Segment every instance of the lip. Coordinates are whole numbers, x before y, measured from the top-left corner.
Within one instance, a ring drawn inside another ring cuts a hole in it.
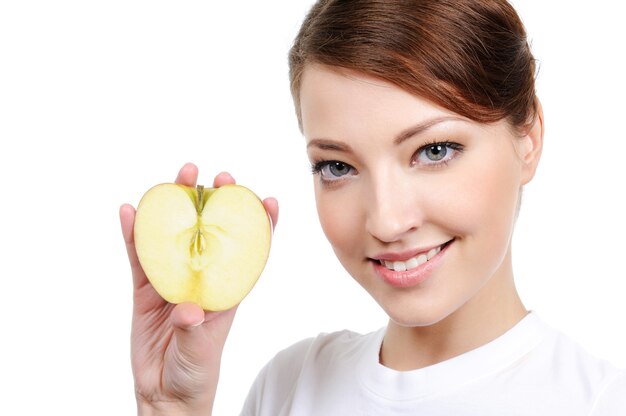
[[[448,244],[453,241],[451,240],[446,243],[435,245],[428,247],[424,247],[406,251],[398,253],[383,253],[379,255],[372,257],[373,260],[399,261],[406,261],[421,254],[426,254],[432,249],[443,246]]]
[[[425,282],[442,263],[449,248],[456,240],[453,239],[443,244],[440,252],[428,261],[413,269],[399,272],[391,270],[380,264],[378,260],[397,261],[403,261],[432,249],[440,246],[434,246],[425,250],[421,249],[408,252],[398,253],[388,253],[376,258],[371,259],[376,274],[386,283],[394,287],[403,288],[415,286]]]

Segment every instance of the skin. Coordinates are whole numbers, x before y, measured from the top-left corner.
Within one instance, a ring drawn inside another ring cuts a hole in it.
[[[348,272],[370,293],[391,318],[381,350],[381,362],[392,369],[407,370],[431,365],[483,345],[512,327],[527,313],[515,289],[511,264],[511,241],[520,189],[532,179],[542,150],[543,118],[540,106],[537,120],[527,134],[518,138],[504,121],[488,125],[475,123],[403,91],[379,79],[312,64],[304,72],[301,93],[302,126],[311,162],[341,161],[348,174],[330,182],[328,166],[315,176],[315,192],[320,222],[333,249]],[[139,415],[210,415],[215,396],[222,350],[237,308],[217,313],[205,312],[195,304],[169,305],[151,287],[138,261],[133,240],[134,208],[126,203],[120,207],[121,226],[132,271],[134,304],[131,340],[131,355]],[[437,245],[454,240],[426,281],[405,288],[388,284],[375,272],[373,259],[381,255]],[[464,149],[436,168],[424,164],[424,147],[434,140],[453,141]],[[195,187],[199,169],[191,163],[182,167],[175,182]],[[274,225],[278,220],[277,200],[269,198],[263,202]],[[432,124],[420,132],[407,135],[397,144],[397,136],[424,122]],[[235,182],[228,173],[216,176],[214,187]]]
[[[520,138],[505,120],[490,124],[481,124],[460,116],[384,81],[351,71],[311,64],[304,71],[300,96],[302,127],[311,164],[322,168],[314,177],[317,207],[321,225],[339,260],[352,277],[378,302],[390,318],[381,351],[381,363],[396,370],[411,370],[434,364],[481,346],[506,332],[527,314],[515,288],[511,260],[511,242],[521,188],[532,179],[540,158],[543,138],[543,116],[541,109],[532,128]],[[376,259],[386,254],[405,254],[419,248],[436,246],[454,240],[425,281],[408,287],[396,287],[383,280],[375,269]],[[434,141],[450,141],[462,146],[462,152],[447,148],[446,163],[434,165],[425,147]],[[415,126],[425,123],[433,124],[414,134],[406,134],[399,144],[397,138]],[[331,170],[328,161],[340,161],[339,169]]]
[[[119,211],[121,226],[133,277],[133,313],[131,339],[131,361],[135,382],[135,389],[139,415],[210,415],[216,392],[222,351],[236,311],[236,307],[225,312],[205,312],[199,306],[189,303],[174,305],[167,302],[160,297],[149,282],[137,258],[133,236],[135,208],[129,204],[123,204]],[[181,167],[175,183],[191,186],[196,186],[198,167],[189,163]],[[273,198],[267,198],[263,202],[274,227],[278,219],[278,202]],[[236,182],[229,173],[221,173],[215,177],[213,187]]]

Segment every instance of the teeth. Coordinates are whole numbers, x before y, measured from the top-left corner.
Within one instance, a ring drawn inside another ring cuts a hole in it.
[[[403,271],[407,270],[407,266],[405,262],[397,261],[396,260],[393,264],[393,267],[395,271]]]
[[[417,256],[406,261],[392,261],[382,260],[381,263],[387,268],[399,272],[413,269],[425,263],[436,255],[441,251],[441,246],[431,249],[427,254],[421,254]]]
[[[406,262],[406,266],[407,270],[413,269],[414,268],[420,265],[420,264],[417,258],[411,258]]]

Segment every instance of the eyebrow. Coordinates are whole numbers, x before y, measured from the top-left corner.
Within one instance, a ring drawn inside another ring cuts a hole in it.
[[[420,123],[404,130],[395,137],[393,141],[394,145],[398,145],[410,138],[423,133],[434,126],[443,122],[452,120],[467,121],[463,118],[452,116],[441,116]],[[307,148],[314,146],[322,150],[332,150],[349,153],[353,151],[350,146],[342,142],[329,139],[316,138],[311,140],[307,145]]]
[[[333,150],[347,153],[351,153],[353,151],[349,145],[334,140],[317,138],[319,139],[313,139],[307,143],[307,149],[313,146],[317,147],[322,150]]]
[[[412,137],[420,134],[424,132],[434,126],[443,122],[453,120],[462,121],[466,121],[460,117],[452,116],[443,116],[441,117],[437,117],[420,123],[411,127],[410,127],[398,134],[394,140],[394,144],[397,145]]]

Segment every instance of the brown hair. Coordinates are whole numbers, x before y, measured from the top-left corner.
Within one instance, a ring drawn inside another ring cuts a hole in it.
[[[505,0],[319,0],[311,9],[304,21],[289,53],[291,89],[301,127],[300,100],[299,96],[302,74],[307,63],[318,63],[357,71],[383,79],[458,114],[479,122],[494,122],[505,118],[514,129],[521,133],[533,124],[537,109],[535,93],[535,62],[527,42],[525,29],[513,7]]]

